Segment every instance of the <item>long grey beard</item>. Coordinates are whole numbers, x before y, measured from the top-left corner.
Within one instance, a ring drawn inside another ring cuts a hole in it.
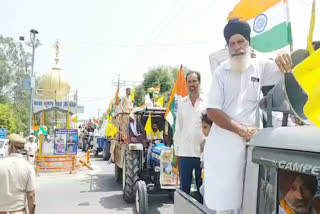
[[[247,54],[241,55],[231,56],[231,61],[230,59],[231,65],[232,72],[237,73],[241,73],[245,71],[248,68],[250,60],[250,56],[247,52]]]
[[[311,201],[310,202],[306,207],[296,207],[292,204],[288,201],[290,200],[286,200],[287,203],[290,208],[297,213],[302,214],[309,214],[311,210],[312,206]]]

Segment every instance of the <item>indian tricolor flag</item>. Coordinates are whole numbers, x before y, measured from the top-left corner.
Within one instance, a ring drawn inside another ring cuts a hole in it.
[[[178,77],[175,84],[171,94],[167,109],[165,114],[165,118],[169,123],[171,126],[173,130],[173,133],[175,130],[175,125],[177,113],[178,105],[179,102],[182,98],[187,96],[188,94],[187,86],[186,83],[184,75],[183,67],[181,64],[180,70],[178,73]]]
[[[291,29],[291,25],[289,19],[287,0],[241,0],[234,8],[229,14],[228,19],[235,18],[239,18],[240,20],[247,21],[250,25],[252,30],[251,33],[251,47],[256,50],[262,52],[270,52],[275,50],[280,49],[291,44],[292,42]]]

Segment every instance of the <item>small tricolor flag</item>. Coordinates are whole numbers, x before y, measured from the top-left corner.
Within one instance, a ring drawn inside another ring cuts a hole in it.
[[[247,21],[250,25],[252,30],[251,33],[251,47],[256,50],[262,52],[269,52],[277,50],[289,45],[292,44],[291,25],[289,21],[289,17],[287,3],[288,0],[241,0],[234,8],[229,14],[228,19],[235,18],[239,18],[240,20]]]
[[[184,75],[183,67],[181,64],[180,70],[178,73],[178,77],[175,84],[171,94],[167,108],[165,115],[165,119],[169,122],[174,132],[175,130],[175,125],[178,106],[178,104],[182,98],[187,96],[188,95],[188,91]]]

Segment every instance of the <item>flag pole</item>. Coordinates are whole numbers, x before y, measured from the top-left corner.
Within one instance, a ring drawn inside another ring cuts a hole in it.
[[[293,50],[293,44],[292,31],[290,18],[289,5],[289,0],[285,0],[286,2],[286,8],[287,18],[287,22],[289,26],[288,38],[290,42],[290,52],[294,51]]]

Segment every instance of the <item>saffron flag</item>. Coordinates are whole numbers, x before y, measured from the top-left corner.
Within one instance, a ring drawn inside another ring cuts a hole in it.
[[[159,95],[160,93],[160,89],[161,85],[160,84],[158,85],[154,88],[154,93],[155,95]]]
[[[292,44],[291,25],[288,19],[288,15],[287,0],[241,0],[234,8],[229,14],[228,19],[235,18],[239,18],[240,20],[247,21],[250,25],[252,30],[251,33],[251,47],[256,50],[262,52],[270,52],[284,47],[288,45]]]
[[[110,102],[107,112],[107,114],[106,118],[108,121],[112,120],[114,110],[113,109],[113,98]]]
[[[165,115],[165,119],[168,121],[172,128],[174,134],[175,130],[175,127],[177,115],[177,111],[179,107],[179,103],[182,98],[187,96],[188,92],[186,83],[184,75],[183,66],[181,65],[180,67],[180,71],[178,72],[178,76],[175,84],[171,94],[167,108]],[[177,167],[176,158],[174,154],[172,157],[172,164],[174,168]]]
[[[171,94],[167,108],[165,115],[165,119],[167,120],[173,129],[174,132],[175,130],[175,124],[177,111],[178,107],[178,103],[182,98],[187,96],[188,94],[188,92],[183,69],[182,64],[178,73],[178,77],[175,84]]]
[[[99,125],[99,121],[98,120],[94,118],[93,120],[96,125]]]
[[[307,118],[311,121],[320,129],[320,49],[299,64],[293,69],[293,73],[296,79],[300,85],[305,91],[308,95],[308,99],[304,107],[304,113]]]
[[[116,106],[119,105],[119,87],[118,87],[116,92],[115,99],[115,104]]]

